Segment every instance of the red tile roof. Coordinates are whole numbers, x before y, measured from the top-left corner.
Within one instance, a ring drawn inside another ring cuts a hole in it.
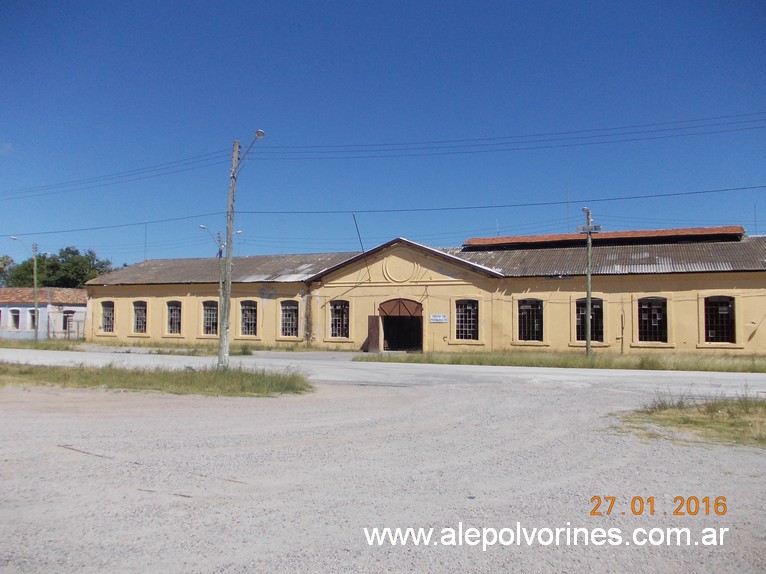
[[[81,305],[83,306],[87,304],[87,292],[83,289],[56,288],[48,287],[38,288],[37,298],[40,305]],[[33,304],[34,300],[34,292],[33,288],[0,288],[0,304]]]
[[[604,242],[621,243],[669,243],[693,240],[707,240],[711,239],[728,240],[739,240],[745,234],[745,230],[741,225],[712,227],[629,231],[612,231],[593,233],[592,238],[594,243]],[[570,233],[549,235],[476,238],[468,239],[464,245],[468,247],[505,247],[517,245],[528,246],[532,244],[543,246],[551,246],[555,244],[570,244],[583,242],[585,237],[584,233]]]

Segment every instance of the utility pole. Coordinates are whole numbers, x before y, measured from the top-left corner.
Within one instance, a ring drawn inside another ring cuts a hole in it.
[[[32,243],[33,267],[33,299],[34,305],[35,327],[35,343],[37,343],[39,339],[39,321],[38,298],[37,262],[37,251],[38,247],[36,243]]]
[[[592,290],[591,286],[592,258],[592,234],[601,230],[601,226],[592,226],[592,214],[588,208],[584,207],[582,210],[586,217],[586,226],[578,226],[578,232],[586,234],[586,302],[585,323],[586,345],[586,356],[590,357],[592,353],[591,345],[592,339],[591,329],[592,323]]]
[[[265,134],[262,130],[257,130],[253,140],[240,159],[240,140],[234,140],[233,145],[227,213],[226,238],[226,258],[222,291],[222,302],[219,306],[219,341],[218,368],[228,369],[229,361],[230,320],[232,281],[233,253],[233,228],[234,210],[237,176],[243,162],[257,140],[263,138]]]
[[[219,310],[219,343],[218,368],[228,368],[229,360],[229,323],[231,300],[231,290],[233,255],[232,243],[233,235],[233,221],[236,185],[239,162],[240,144],[239,140],[234,140],[233,145],[228,201],[226,232],[226,260],[224,270],[224,277],[222,293],[222,304]]]

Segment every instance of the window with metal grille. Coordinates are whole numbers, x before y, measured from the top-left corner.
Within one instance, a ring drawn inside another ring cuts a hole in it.
[[[168,323],[167,327],[168,331],[168,334],[181,334],[181,327],[182,325],[181,320],[182,314],[181,316],[182,306],[180,301],[172,301],[167,303]]]
[[[257,302],[248,300],[241,302],[241,334],[244,336],[257,336]]]
[[[64,311],[63,316],[63,331],[67,332],[74,328],[74,315],[75,315],[74,311],[68,310],[69,311]]]
[[[479,318],[478,314],[479,302],[475,300],[456,300],[455,325],[456,329],[455,338],[461,340],[479,340]]]
[[[668,342],[667,309],[667,301],[665,298],[653,297],[648,298],[641,298],[638,302],[638,339],[642,342]]]
[[[283,301],[281,304],[281,335],[284,337],[298,337],[298,301]]]
[[[518,301],[518,336],[520,341],[543,341],[543,301],[536,299],[524,299]]]
[[[218,302],[214,301],[205,301],[203,304],[203,334],[208,335],[218,335]]]
[[[591,298],[591,341],[603,342],[604,337],[603,330],[604,326],[603,315],[603,301],[599,298]],[[578,299],[576,302],[576,336],[578,341],[584,341],[587,339],[586,334],[586,299]]]
[[[20,312],[18,309],[15,309],[11,310],[11,328],[14,329],[18,330],[20,327]]]
[[[147,303],[144,301],[137,301],[133,303],[134,315],[134,333],[145,334],[147,331]]]
[[[110,333],[114,332],[115,318],[115,309],[114,302],[102,302],[101,306],[102,308],[102,331],[106,333]]]
[[[732,297],[721,296],[705,297],[705,342],[719,342],[736,343],[735,328],[735,303]]]
[[[344,338],[349,338],[349,305],[348,301],[332,301],[330,305],[331,331],[331,337]]]
[[[39,312],[33,309],[29,311],[29,315],[28,313],[29,319],[29,327],[31,330],[35,330],[37,325],[38,313]]]

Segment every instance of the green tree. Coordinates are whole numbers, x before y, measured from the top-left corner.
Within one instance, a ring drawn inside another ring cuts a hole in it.
[[[38,254],[37,265],[38,287],[53,287],[80,288],[89,280],[112,270],[111,261],[99,259],[94,251],[89,250],[82,254],[76,247],[69,246],[61,249],[56,255]],[[33,287],[33,260],[30,258],[18,264],[10,266],[6,274],[5,287]]]
[[[5,255],[0,257],[0,287],[6,286],[7,276],[10,270],[14,265],[14,260],[9,256]]]

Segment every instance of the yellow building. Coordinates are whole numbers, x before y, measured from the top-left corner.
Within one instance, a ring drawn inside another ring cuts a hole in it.
[[[357,350],[496,351],[520,349],[574,350],[585,346],[586,249],[583,234],[470,239],[460,248],[436,249],[398,238],[364,253],[343,253],[234,257],[231,317],[231,342],[270,346],[307,344],[320,348]],[[642,352],[684,351],[766,354],[766,236],[747,237],[740,226],[708,228],[600,233],[593,236],[591,339],[595,351]],[[149,260],[88,281],[89,304],[87,338],[93,341],[211,343],[218,340],[219,259]]]

